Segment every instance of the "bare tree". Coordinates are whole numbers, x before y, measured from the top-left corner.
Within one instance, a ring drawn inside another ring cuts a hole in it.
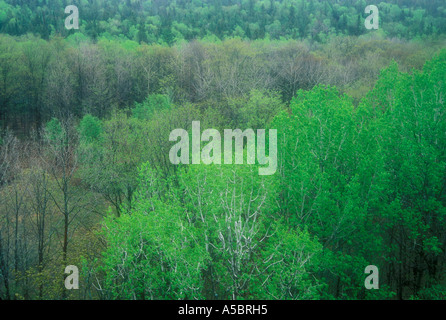
[[[17,155],[18,143],[16,138],[10,133],[9,133],[2,139],[2,143],[0,146],[0,192],[3,196],[0,196],[0,221],[0,267],[1,275],[5,289],[5,293],[3,295],[5,299],[10,299],[10,261],[9,257],[10,245],[10,219],[5,196],[7,194],[5,185],[13,178],[13,174],[12,169],[15,158]]]
[[[222,259],[222,263],[227,270],[227,279],[223,280],[218,278],[213,273],[210,277],[212,283],[211,288],[218,287],[218,283],[223,282],[230,284],[229,294],[233,300],[242,297],[242,291],[250,286],[252,279],[261,275],[262,268],[253,263],[256,252],[266,241],[271,235],[271,230],[262,228],[263,220],[268,201],[268,189],[265,183],[253,182],[254,174],[245,175],[234,169],[217,173],[207,171],[200,175],[194,176],[194,182],[185,184],[185,190],[186,198],[191,200],[196,211],[187,214],[188,222],[199,221],[203,224],[205,248],[213,259]],[[218,289],[214,289],[213,296],[217,295]],[[211,267],[208,272],[213,272]],[[228,291],[227,287],[222,290]]]
[[[43,272],[46,262],[45,258],[48,253],[49,249],[50,236],[48,231],[50,223],[49,225],[48,217],[52,208],[50,184],[50,177],[41,165],[35,165],[30,170],[27,181],[27,194],[29,201],[28,201],[32,215],[31,215],[33,230],[34,228],[37,244],[37,270],[40,275]],[[44,287],[43,282],[40,282],[38,291],[38,295],[41,300],[43,297],[43,291]]]
[[[65,267],[68,263],[68,251],[70,240],[76,230],[80,225],[82,220],[80,216],[88,213],[90,205],[88,196],[78,187],[74,183],[76,171],[78,168],[78,161],[76,151],[78,143],[78,134],[74,126],[74,121],[72,117],[59,121],[54,119],[48,124],[44,131],[45,148],[47,152],[42,152],[46,170],[52,178],[55,188],[50,190],[49,194],[57,210],[63,217],[62,226],[62,263]],[[62,298],[66,298],[66,291],[62,290]]]

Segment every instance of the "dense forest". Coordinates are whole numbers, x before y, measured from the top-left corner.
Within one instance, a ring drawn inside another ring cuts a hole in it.
[[[81,23],[80,33],[93,39],[100,37],[111,38],[118,37],[146,43],[172,43],[179,40],[191,40],[208,36],[222,39],[235,36],[253,40],[267,37],[271,39],[309,38],[319,41],[325,41],[335,35],[363,35],[366,31],[363,21],[366,16],[364,10],[367,5],[376,4],[382,14],[380,18],[382,30],[389,36],[411,39],[417,36],[446,33],[446,3],[442,0],[396,0],[383,2],[375,1],[338,0],[334,1],[316,0],[220,0],[198,1],[176,0],[172,1],[162,0],[145,1],[141,0],[32,0],[28,1],[16,0],[0,0],[0,32],[16,35],[30,33],[38,33],[44,39],[57,35],[73,35],[73,31],[64,29],[64,8],[68,5],[75,5],[79,7]]]
[[[0,299],[432,299],[446,299],[446,5],[443,1],[402,0],[376,3],[380,11],[380,30],[367,30],[364,25],[366,1],[253,0],[169,1],[118,0],[42,1],[0,0]],[[178,127],[191,132],[192,121],[200,121],[202,129],[277,129],[277,172],[272,175],[258,175],[259,164],[173,165],[169,159],[169,134]],[[64,8],[72,3],[79,7],[80,30],[66,30]],[[78,266],[80,273],[79,290],[67,290],[64,284],[67,265]],[[366,290],[364,269],[371,264],[379,267],[379,290]]]

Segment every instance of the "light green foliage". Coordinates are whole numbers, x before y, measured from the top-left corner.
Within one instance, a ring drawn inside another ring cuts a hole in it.
[[[106,287],[111,293],[113,298],[126,299],[195,299],[202,298],[202,282],[201,273],[205,267],[208,256],[200,242],[200,236],[197,229],[185,218],[184,211],[176,202],[168,203],[160,200],[165,190],[165,186],[155,171],[146,164],[141,167],[139,178],[140,190],[135,196],[135,203],[132,209],[127,209],[121,217],[117,218],[110,216],[104,221],[104,233],[108,243],[108,248],[105,254],[103,269],[106,273]]]
[[[142,120],[147,120],[151,118],[155,112],[165,110],[170,108],[171,104],[168,97],[164,95],[158,94],[151,94],[141,103],[135,103],[135,106],[132,111],[132,115],[136,118]]]
[[[277,93],[269,92],[264,92],[257,90],[252,90],[250,93],[249,100],[240,110],[241,115],[245,118],[247,128],[257,129],[266,128],[270,123],[274,116],[280,111],[284,109],[284,105],[281,100],[281,99]]]
[[[207,255],[204,249],[198,242],[199,236],[196,231],[184,217],[183,210],[178,206],[161,202],[154,197],[147,197],[145,191],[136,195],[134,208],[118,218],[110,216],[104,220],[104,232],[108,245],[103,262],[103,268],[106,273],[105,281],[106,287],[114,299],[195,299],[202,298],[201,290],[202,284],[201,273],[206,264]],[[155,173],[147,167],[143,167],[140,184],[144,186],[152,184]]]
[[[185,197],[183,205],[187,211],[188,217],[200,231],[203,243],[212,259],[211,265],[206,276],[208,286],[212,288],[212,294],[208,291],[207,296],[217,295],[221,298],[244,298],[263,294],[259,282],[265,275],[265,266],[260,264],[256,270],[256,254],[269,234],[274,232],[267,228],[266,221],[273,221],[275,188],[272,181],[259,177],[257,172],[253,167],[240,166],[214,166],[196,167],[183,171],[179,178],[181,187],[184,191]]]
[[[380,2],[380,30],[365,30],[364,23],[366,1],[261,0],[159,1],[77,1],[81,13],[80,30],[65,30],[63,1],[27,1],[0,0],[0,237],[0,298],[173,299],[445,299],[446,263],[446,55],[444,37],[446,30],[444,0],[399,0],[397,4]],[[169,158],[171,130],[182,128],[191,135],[191,121],[200,121],[201,129],[277,129],[278,141],[277,173],[259,177],[259,165],[172,165]],[[61,284],[63,265],[83,263],[81,289],[67,294]],[[366,290],[364,268],[370,264],[379,267],[379,290]]]
[[[367,206],[368,198],[361,197],[362,188],[359,167],[361,158],[358,148],[358,133],[356,129],[354,108],[350,98],[341,94],[335,88],[318,86],[309,92],[299,91],[290,104],[291,114],[283,112],[276,117],[271,126],[279,128],[279,144],[278,148],[282,165],[279,169],[282,187],[281,206],[283,213],[293,226],[304,226],[319,238],[325,249],[324,269],[331,270],[331,274],[326,274],[328,282],[339,281],[337,286],[343,285],[350,296],[360,294],[356,288],[361,288],[362,274],[361,266],[366,264],[368,255],[365,251],[374,252],[377,239],[373,239],[374,234],[368,229],[372,224],[367,218]],[[333,274],[337,275],[337,280],[331,280]],[[339,292],[325,292],[337,296]]]
[[[202,269],[192,277],[202,288],[194,293],[204,298],[263,299],[384,299],[409,297],[418,298],[441,298],[445,294],[435,279],[441,279],[445,255],[443,243],[445,211],[444,204],[445,134],[444,103],[441,97],[445,89],[445,51],[425,65],[423,72],[402,73],[394,63],[383,71],[374,89],[355,107],[351,98],[331,86],[317,86],[309,91],[300,90],[291,102],[288,110],[284,110],[276,97],[253,91],[243,115],[249,114],[246,122],[255,127],[255,121],[267,123],[269,116],[259,120],[255,111],[262,109],[265,101],[276,104],[278,113],[269,125],[279,129],[279,172],[272,176],[258,176],[255,168],[246,165],[192,166],[182,168],[167,178],[157,175],[157,171],[145,166],[140,170],[140,188],[129,216],[156,215],[169,205],[165,220],[176,211],[178,224],[194,236],[194,245],[189,244],[188,250],[198,247],[203,252]],[[364,267],[376,264],[380,271],[380,290],[364,289]],[[117,276],[109,265],[104,271],[115,280]],[[192,266],[196,261],[195,253],[190,253]],[[116,250],[117,243],[113,242],[109,250]],[[185,263],[180,271],[191,267]]]
[[[313,277],[315,272],[319,269],[321,254],[322,256],[322,247],[318,240],[313,238],[307,230],[296,229],[288,227],[286,221],[278,221],[276,232],[262,253],[264,261],[271,261],[271,266],[266,269],[269,276],[263,286],[267,293],[266,298],[284,300],[288,299],[292,300],[301,299],[310,300],[320,298],[324,289],[322,281],[315,281]]]
[[[137,186],[137,167],[147,159],[146,149],[148,142],[144,138],[144,124],[133,118],[128,118],[122,113],[118,113],[111,119],[105,122],[101,125],[97,120],[90,116],[86,116],[81,123],[80,129],[84,143],[80,145],[79,151],[83,165],[81,171],[81,175],[85,180],[89,184],[115,206],[118,216],[120,213],[122,203],[123,204],[131,205],[132,196]],[[101,140],[91,138],[98,137],[100,133]]]
[[[80,135],[80,139],[85,143],[91,143],[95,141],[97,141],[101,138],[102,130],[102,126],[101,121],[97,118],[91,115],[87,114],[83,118],[79,124],[78,130]]]
[[[66,133],[62,126],[61,122],[56,118],[52,118],[46,125],[45,127],[45,131],[46,137],[50,143],[56,147],[62,147],[66,142]]]
[[[317,297],[319,285],[310,274],[315,268],[316,257],[321,251],[320,245],[305,231],[288,229],[276,214],[275,204],[276,186],[274,180],[258,176],[257,171],[247,166],[217,166],[195,167],[179,172],[178,182],[162,180],[148,165],[143,165],[140,171],[140,187],[131,210],[117,220],[110,218],[105,222],[105,232],[109,245],[104,263],[104,270],[107,276],[107,287],[120,297],[137,298],[225,298],[241,299],[246,298],[278,298],[289,299]],[[129,292],[140,291],[142,286],[147,293],[124,296]],[[135,264],[133,256],[144,256]],[[148,241],[141,244],[142,238]],[[136,281],[138,275],[142,280]],[[194,292],[191,288],[200,289]],[[125,263],[120,262],[126,257]],[[151,249],[146,249],[149,244]]]
[[[387,174],[383,176],[381,183],[386,191],[379,204],[384,218],[384,225],[389,237],[397,239],[398,244],[389,248],[389,260],[412,261],[413,265],[405,264],[398,269],[404,283],[412,272],[418,277],[415,283],[415,294],[423,288],[424,296],[439,270],[433,265],[444,264],[444,246],[440,248],[439,238],[445,231],[444,224],[446,216],[446,209],[444,203],[444,175],[446,164],[446,147],[445,143],[446,121],[444,111],[444,102],[440,97],[445,90],[446,52],[442,51],[437,57],[426,63],[423,72],[415,72],[411,75],[398,72],[396,64],[382,73],[383,81],[378,82],[376,88],[370,93],[370,97],[375,96],[381,111],[379,115],[380,135],[375,137],[380,146],[384,163],[383,169]],[[404,284],[399,282],[399,297],[401,297]],[[423,283],[421,279],[426,276],[431,280]],[[411,244],[415,244],[413,249],[409,249]]]

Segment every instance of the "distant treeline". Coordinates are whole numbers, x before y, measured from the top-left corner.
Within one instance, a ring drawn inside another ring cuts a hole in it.
[[[44,40],[56,35],[69,36],[77,31],[93,39],[100,37],[118,37],[146,43],[172,43],[181,39],[189,40],[206,37],[216,37],[220,39],[237,36],[248,39],[281,38],[302,39],[306,38],[322,42],[334,35],[360,35],[371,32],[364,27],[365,9],[367,5],[376,4],[380,11],[380,31],[390,37],[409,38],[446,33],[446,6],[444,0],[396,0],[383,2],[379,1],[351,0],[326,1],[320,0],[220,0],[198,1],[178,0],[174,1],[160,0],[147,1],[139,0],[92,0],[88,1],[72,0],[0,0],[0,32],[12,35],[22,35],[28,33],[39,34]],[[65,30],[64,21],[67,16],[64,12],[66,5],[75,5],[79,8],[80,20],[80,30]]]

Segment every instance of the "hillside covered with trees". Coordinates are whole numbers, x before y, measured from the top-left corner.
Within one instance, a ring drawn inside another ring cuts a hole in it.
[[[34,1],[0,0],[0,299],[420,299],[446,299],[446,6],[444,1],[402,0],[376,3],[380,11],[380,30],[367,30],[364,25],[366,1],[249,0],[175,1],[69,1],[54,0]],[[199,121],[203,129],[277,129],[277,172],[272,175],[258,175],[259,164],[173,165],[169,158],[169,134],[179,127],[191,133],[192,121]],[[64,8],[71,3],[79,6],[80,30],[66,30]],[[80,272],[79,290],[65,289],[65,266],[76,265]],[[379,290],[364,288],[365,268],[371,264],[379,267]]]
[[[74,33],[64,28],[64,8],[69,5],[75,5],[79,8],[81,23],[80,33],[93,39],[100,37],[112,38],[117,37],[147,43],[165,43],[169,44],[182,39],[189,41],[197,38],[216,37],[221,40],[228,37],[239,37],[253,40],[268,37],[272,39],[285,39],[308,38],[318,41],[325,41],[335,35],[361,35],[367,32],[362,21],[367,15],[363,12],[367,5],[376,4],[381,12],[381,29],[390,37],[397,37],[411,39],[417,36],[443,34],[446,30],[446,4],[441,0],[396,0],[392,1],[338,0],[334,1],[316,0],[219,0],[199,1],[177,0],[172,1],[162,0],[145,1],[141,0],[73,0],[33,0],[29,1],[15,0],[1,0],[0,5],[0,32],[16,35],[36,33],[45,39],[58,34],[66,36]]]

